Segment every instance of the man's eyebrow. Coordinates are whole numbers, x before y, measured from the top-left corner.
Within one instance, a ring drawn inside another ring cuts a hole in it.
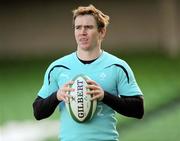
[[[86,25],[83,27],[94,27],[94,25]]]
[[[95,25],[89,24],[90,25],[86,24],[88,25],[75,25],[75,27],[80,26],[85,27],[89,26],[88,27],[90,26],[93,27]]]
[[[78,26],[83,26],[81,25],[75,25],[75,27]]]

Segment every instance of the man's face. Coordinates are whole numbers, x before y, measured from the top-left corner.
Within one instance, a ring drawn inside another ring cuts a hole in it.
[[[95,18],[91,15],[79,15],[81,16],[77,16],[75,20],[75,26],[74,24],[75,28],[74,30],[75,36],[75,38],[79,48],[85,50],[91,50],[96,47],[97,47],[99,43],[101,40],[101,32],[98,32],[98,30]]]

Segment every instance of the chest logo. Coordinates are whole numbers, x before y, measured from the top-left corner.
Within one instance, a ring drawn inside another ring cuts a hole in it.
[[[100,80],[105,80],[106,76],[107,75],[103,72],[102,72],[99,77],[100,77]]]

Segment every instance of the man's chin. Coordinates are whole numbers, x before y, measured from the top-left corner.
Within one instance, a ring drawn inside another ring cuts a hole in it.
[[[91,47],[86,45],[82,45],[78,47],[82,48],[80,49],[86,50],[90,50]]]

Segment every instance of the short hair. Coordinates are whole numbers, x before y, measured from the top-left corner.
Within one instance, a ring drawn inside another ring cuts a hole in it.
[[[98,30],[103,29],[101,28],[106,28],[108,26],[109,22],[110,19],[108,15],[106,15],[96,8],[91,4],[88,6],[80,6],[76,9],[72,11],[73,13],[73,28],[74,26],[76,17],[80,15],[90,15],[94,16],[94,17],[96,21]]]

